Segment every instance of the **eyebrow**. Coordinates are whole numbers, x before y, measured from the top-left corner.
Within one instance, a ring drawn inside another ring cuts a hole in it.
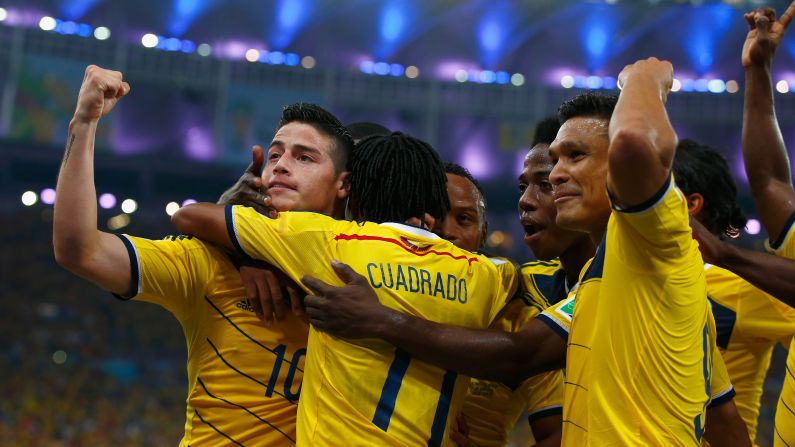
[[[308,146],[299,144],[295,144],[294,146],[300,151],[304,152],[308,152],[320,155],[322,155],[321,151],[313,147]],[[270,145],[269,149],[275,146],[285,147],[285,143],[280,140],[273,140]]]

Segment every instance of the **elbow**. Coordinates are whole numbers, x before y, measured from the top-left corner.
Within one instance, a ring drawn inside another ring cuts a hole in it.
[[[80,241],[55,236],[53,240],[54,256],[57,263],[62,267],[68,270],[76,273],[85,270],[85,266],[88,265],[91,255],[85,244]]]
[[[635,169],[639,167],[655,165],[661,166],[667,172],[671,167],[677,144],[677,138],[674,132],[663,131],[658,133],[637,126],[617,130],[611,136],[609,154],[609,162],[611,169],[618,168]]]
[[[171,222],[181,234],[196,234],[196,216],[193,215],[192,206],[194,205],[189,205],[179,209],[178,211],[171,216]]]

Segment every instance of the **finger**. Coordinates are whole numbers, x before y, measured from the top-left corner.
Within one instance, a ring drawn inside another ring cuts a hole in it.
[[[333,289],[333,287],[322,281],[309,275],[305,275],[301,277],[301,282],[313,291],[319,295],[325,295]]]
[[[277,320],[283,320],[287,314],[287,310],[283,294],[281,288],[281,283],[278,278],[273,272],[267,271],[265,274],[266,281],[271,294],[274,312],[275,316]]]
[[[466,447],[468,442],[468,439],[460,433],[452,429],[449,432],[449,438],[459,447]]]
[[[350,266],[339,261],[333,258],[331,262],[332,267],[339,278],[343,280],[346,284],[359,283],[363,281],[366,283],[366,279],[361,275],[354,271]]]
[[[121,97],[126,95],[130,92],[131,88],[128,82],[122,82],[121,89],[121,90],[118,95],[118,97]]]
[[[262,148],[258,145],[254,145],[252,148],[252,163],[250,166],[248,171],[257,176],[258,177],[261,175],[263,163],[264,163],[264,154]]]
[[[258,278],[256,282],[257,286],[257,298],[261,306],[263,312],[262,317],[266,325],[269,326],[273,323],[273,312],[272,299],[269,288],[261,278]]]
[[[749,30],[754,30],[756,26],[755,21],[755,15],[753,12],[749,12],[744,14],[744,18],[749,27]]]
[[[295,316],[299,316],[304,313],[303,300],[303,291],[293,285],[290,285],[286,287],[288,294],[290,298],[291,307],[292,311]]]
[[[763,40],[769,39],[769,34],[770,20],[765,16],[761,14],[757,13],[755,16],[755,24],[758,34],[758,39]]]
[[[795,15],[795,1],[793,1],[782,15],[780,18],[780,22],[785,29],[787,28]]]
[[[262,186],[263,185],[261,176],[257,176],[254,180],[253,186],[258,190],[261,190]]]
[[[316,312],[322,310],[327,307],[329,300],[323,296],[311,295],[306,295],[303,300],[307,313],[309,312],[309,307],[313,308]]]

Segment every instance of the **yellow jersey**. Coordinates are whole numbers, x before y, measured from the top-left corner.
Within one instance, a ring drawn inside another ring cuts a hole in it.
[[[793,353],[795,337],[790,343],[786,366],[786,373],[776,409],[774,447],[795,445],[795,375],[795,357]],[[795,213],[793,213],[781,234],[776,241],[769,243],[768,249],[776,255],[795,260]]]
[[[568,339],[563,417],[563,444],[573,446],[600,445],[699,445],[703,434],[706,409],[711,397],[712,351],[715,341],[715,326],[707,300],[702,258],[690,229],[686,203],[670,175],[660,191],[644,205],[611,212],[605,234],[592,262],[581,272]]]
[[[272,220],[251,209],[236,206],[227,208],[227,227],[234,245],[244,254],[271,263],[296,281],[306,273],[331,284],[342,285],[331,265],[332,258],[346,263],[368,280],[382,304],[396,310],[440,323],[477,328],[488,327],[513,293],[501,270],[515,267],[507,262],[496,264],[486,257],[463,250],[425,230],[396,223],[360,223],[334,220],[326,216],[307,212],[287,212]],[[297,440],[299,445],[387,445],[392,446],[451,445],[446,429],[459,412],[468,386],[467,379],[413,358],[407,353],[381,340],[344,340],[310,328],[304,380],[298,419]]]
[[[754,286],[728,270],[706,264],[705,269],[708,296],[716,322],[717,334],[716,341],[736,392],[735,402],[739,412],[747,426],[751,439],[755,440],[763,386],[775,344],[781,342],[787,347],[795,330],[795,310]]]
[[[301,388],[309,327],[305,321],[291,316],[267,329],[247,298],[239,273],[223,252],[189,236],[172,236],[162,240],[152,240],[123,235],[122,239],[130,257],[132,279],[129,292],[122,297],[158,304],[173,314],[182,326],[187,345],[188,392],[185,431],[179,446],[198,445],[295,446],[297,409]]]
[[[469,428],[469,439],[480,447],[503,446],[507,444],[511,432],[522,412],[527,409],[531,422],[550,415],[562,413],[563,393],[563,382],[562,371],[556,370],[529,378],[513,389],[501,383],[476,379],[471,379],[468,394],[462,410]],[[517,332],[528,322],[537,316],[540,311],[566,297],[565,273],[558,260],[529,262],[522,265],[520,271],[520,293],[506,305],[490,328],[510,332]]]

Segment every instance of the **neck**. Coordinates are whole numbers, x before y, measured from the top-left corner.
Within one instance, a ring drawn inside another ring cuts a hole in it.
[[[574,284],[578,281],[580,272],[587,261],[594,256],[595,248],[595,244],[591,241],[590,237],[585,236],[579,238],[574,242],[561,254],[559,258],[567,277],[568,284]]]

